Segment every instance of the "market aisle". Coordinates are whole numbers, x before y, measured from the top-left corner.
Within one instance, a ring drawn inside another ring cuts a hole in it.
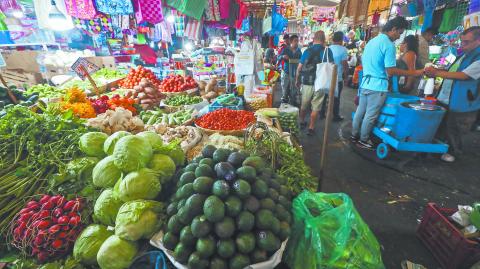
[[[415,236],[415,231],[423,210],[424,205],[428,202],[435,202],[443,206],[455,207],[459,204],[470,204],[479,199],[478,178],[478,166],[474,164],[480,160],[480,143],[478,133],[473,133],[468,137],[469,151],[466,157],[453,164],[446,164],[433,157],[417,158],[411,154],[398,154],[391,160],[384,162],[377,162],[373,152],[360,152],[341,137],[349,137],[351,121],[349,116],[354,109],[353,99],[357,90],[348,88],[343,92],[341,112],[345,118],[344,122],[331,124],[329,152],[324,182],[324,192],[344,192],[351,196],[358,210],[376,236],[382,247],[383,258],[386,268],[399,268],[401,261],[406,259],[423,265],[430,269],[439,267],[432,255]],[[299,137],[304,147],[306,161],[317,176],[320,159],[320,149],[324,120],[317,125],[316,137],[309,137],[303,134]]]

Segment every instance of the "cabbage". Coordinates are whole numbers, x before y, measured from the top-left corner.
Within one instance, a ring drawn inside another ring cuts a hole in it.
[[[174,162],[169,156],[162,154],[154,154],[151,160],[148,164],[147,167],[153,170],[157,171],[161,173],[161,183],[166,183],[164,182],[169,181],[174,174],[176,170],[176,166]]]
[[[138,136],[132,135],[130,136],[126,136],[119,139],[116,144],[113,153],[114,162],[117,167],[121,170],[125,172],[130,172],[135,171],[146,166],[146,165],[150,160],[153,154],[152,148],[149,142],[145,139]]]
[[[119,198],[114,195],[113,189],[109,188],[104,190],[97,199],[94,206],[94,214],[95,218],[103,224],[109,226],[115,226],[115,219],[119,209],[123,203]]]
[[[160,135],[153,131],[145,131],[137,134],[136,135],[146,139],[150,144],[152,147],[154,151],[162,147],[163,145],[163,140]]]
[[[138,171],[135,171],[128,174],[121,180],[118,186],[118,195],[121,200],[125,202],[138,199],[153,199],[160,193],[161,189],[161,184],[159,178],[159,173],[147,168],[143,168]]]
[[[136,242],[132,242],[122,239],[115,235],[111,235],[111,236],[107,238],[100,248],[97,255],[97,261],[101,269],[124,269],[129,268],[138,252],[138,246]]]
[[[148,200],[136,200],[134,201],[129,201],[122,205],[117,215],[115,223],[115,234],[121,238],[126,240],[135,241],[144,238],[148,239],[161,228],[162,222],[158,220],[158,214],[163,211],[164,206],[160,202]]]
[[[178,144],[171,143],[171,144],[162,147],[156,150],[155,153],[157,153],[167,155],[173,160],[176,166],[184,165],[185,161],[185,154],[181,148]]]
[[[97,254],[101,246],[107,238],[113,235],[113,231],[108,231],[106,226],[97,224],[92,224],[85,228],[82,232],[77,238],[74,245],[73,252],[74,258],[82,263],[86,265],[97,265]]]
[[[132,134],[126,131],[118,131],[108,137],[105,141],[103,147],[104,152],[109,155],[112,155],[115,145],[120,138],[131,135]]]
[[[80,137],[79,142],[79,146],[81,151],[85,153],[87,156],[94,157],[104,157],[105,155],[104,151],[103,150],[103,145],[108,136],[107,134],[100,132],[88,132],[90,133],[86,133]]]
[[[113,187],[114,185],[121,176],[121,172],[115,164],[113,156],[107,156],[95,165],[92,175],[93,179],[93,183],[95,186],[104,188]]]

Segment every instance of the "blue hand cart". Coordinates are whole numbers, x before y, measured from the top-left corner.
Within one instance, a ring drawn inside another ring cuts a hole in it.
[[[377,123],[372,133],[382,141],[377,145],[376,154],[379,159],[385,159],[393,149],[397,151],[402,151],[443,154],[448,151],[448,145],[433,138],[445,114],[446,110],[441,106],[421,104],[419,97],[399,93],[397,77],[393,77],[393,92],[387,93],[387,98],[378,118]]]

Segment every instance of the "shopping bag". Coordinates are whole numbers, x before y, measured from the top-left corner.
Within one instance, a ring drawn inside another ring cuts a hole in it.
[[[344,269],[384,269],[379,244],[367,225],[362,219],[354,206],[352,201],[348,195],[341,193],[315,193],[304,191],[293,200],[293,222],[292,230],[285,255],[285,260],[290,268],[315,268]]]
[[[263,20],[262,29],[262,33],[265,34],[271,31],[272,29],[272,16],[267,16],[268,8],[265,13],[264,19]]]
[[[331,81],[332,79],[335,66],[335,64],[329,62],[328,49],[326,46],[322,57],[322,62],[317,64],[316,69],[316,75],[314,85],[315,91],[321,91],[327,93],[328,93],[331,85]],[[323,60],[326,58],[326,61]]]
[[[252,75],[254,70],[254,50],[251,48],[246,48],[244,49],[243,49],[239,52],[235,54],[234,63],[235,69],[235,73],[237,76],[242,75]]]

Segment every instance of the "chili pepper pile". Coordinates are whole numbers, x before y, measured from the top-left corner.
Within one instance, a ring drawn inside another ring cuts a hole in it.
[[[253,112],[242,110],[233,110],[224,108],[209,113],[201,117],[195,121],[195,124],[203,128],[214,130],[240,130],[245,129],[248,125],[256,120]]]
[[[159,88],[161,92],[181,92],[198,87],[198,85],[195,80],[191,77],[189,76],[185,78],[183,76],[179,75],[174,75],[176,76],[170,76],[164,79],[160,85],[160,88]]]
[[[11,227],[12,239],[11,244],[19,249],[27,255],[36,257],[40,262],[44,262],[52,258],[58,258],[59,256],[68,252],[75,241],[81,230],[81,219],[80,212],[83,206],[83,202],[78,198],[68,201],[63,196],[59,195],[52,196],[44,195],[38,200],[32,200],[27,203],[25,208],[19,211]]]
[[[139,66],[135,69],[131,69],[129,73],[126,78],[119,83],[119,87],[120,86],[124,88],[131,89],[135,86],[139,84],[141,82],[142,78],[145,78],[149,80],[154,86],[158,88],[159,87],[161,82],[154,74],[151,70],[147,69],[142,66]]]

